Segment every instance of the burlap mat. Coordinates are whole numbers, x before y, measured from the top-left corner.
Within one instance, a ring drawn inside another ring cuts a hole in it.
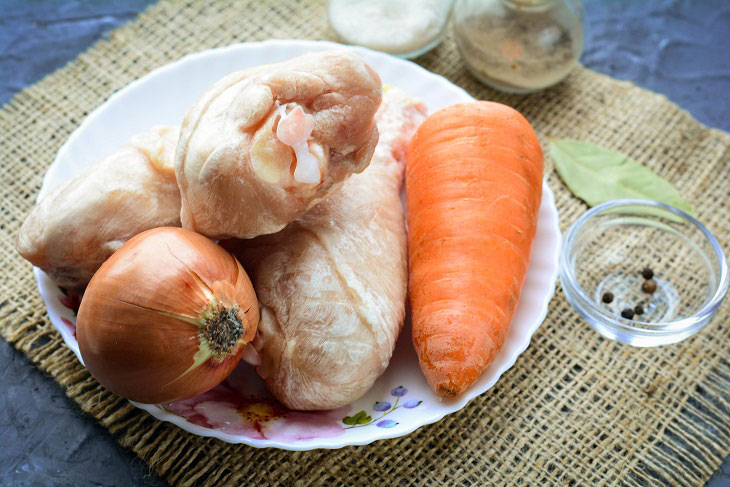
[[[78,363],[49,322],[29,266],[12,249],[16,232],[32,205],[45,170],[62,143],[88,113],[118,89],[154,68],[192,52],[236,42],[272,38],[330,38],[323,3],[249,1],[204,3],[162,1],[57,72],[16,96],[0,113],[0,160],[2,175],[0,219],[0,267],[5,271],[0,286],[0,329],[1,335],[57,380],[69,396],[170,483],[183,485],[262,484],[287,485],[321,484],[475,485],[699,485],[706,481],[730,452],[730,343],[727,339],[729,300],[706,330],[681,344],[652,349],[635,349],[600,338],[570,307],[558,288],[547,318],[532,340],[531,346],[490,391],[470,403],[468,407],[406,437],[332,451],[293,452],[237,446],[195,436],[155,419],[101,388]],[[522,111],[540,134],[588,140],[626,152],[674,182],[727,249],[730,245],[730,135],[704,127],[664,97],[580,68],[559,86],[532,96],[504,96],[482,86],[465,72],[450,36],[441,46],[418,60],[421,65],[452,80],[478,98],[502,101]],[[563,230],[587,208],[571,195],[552,171],[548,182],[555,192]]]

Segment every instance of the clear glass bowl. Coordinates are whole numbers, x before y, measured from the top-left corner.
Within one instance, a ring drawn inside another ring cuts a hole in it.
[[[642,200],[618,200],[597,206],[580,217],[566,233],[560,257],[560,273],[563,290],[569,302],[590,325],[605,337],[631,345],[645,347],[676,343],[693,335],[706,325],[720,305],[728,290],[728,264],[722,249],[715,237],[696,219],[684,212],[662,203]],[[642,286],[646,280],[641,271],[647,267],[652,270],[656,291],[647,293]],[[644,312],[628,320],[620,315],[627,308],[634,309],[639,304]],[[603,299],[605,293],[613,294],[612,302],[606,304]]]

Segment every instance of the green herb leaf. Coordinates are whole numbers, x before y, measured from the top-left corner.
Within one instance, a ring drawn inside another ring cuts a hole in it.
[[[365,415],[365,416],[359,419],[358,424],[364,425],[369,423],[372,421],[372,417],[369,415]]]
[[[342,421],[344,424],[349,425],[355,425],[357,421],[356,420],[354,417],[350,416],[345,416]]]
[[[630,198],[653,200],[667,204],[694,215],[694,210],[680,195],[676,188],[667,180],[622,153],[612,151],[597,145],[577,140],[567,139],[550,140],[550,153],[560,176],[572,192],[591,207],[612,200]]]

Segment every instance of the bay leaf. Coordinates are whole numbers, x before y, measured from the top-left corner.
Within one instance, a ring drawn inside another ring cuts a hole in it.
[[[628,198],[652,200],[667,204],[693,215],[695,211],[681,196],[676,188],[668,181],[626,155],[588,142],[570,139],[550,139],[550,153],[559,175],[574,195],[583,200],[591,207],[609,201]]]

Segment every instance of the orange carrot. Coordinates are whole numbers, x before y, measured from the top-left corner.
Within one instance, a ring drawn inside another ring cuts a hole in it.
[[[474,102],[447,107],[429,116],[420,127],[410,144],[407,155],[406,178],[409,260],[409,296],[412,312],[413,340],[423,372],[430,386],[441,396],[452,397],[467,389],[491,363],[503,344],[519,297],[529,261],[531,246],[535,235],[543,174],[543,157],[537,137],[527,120],[512,108],[493,102]]]

